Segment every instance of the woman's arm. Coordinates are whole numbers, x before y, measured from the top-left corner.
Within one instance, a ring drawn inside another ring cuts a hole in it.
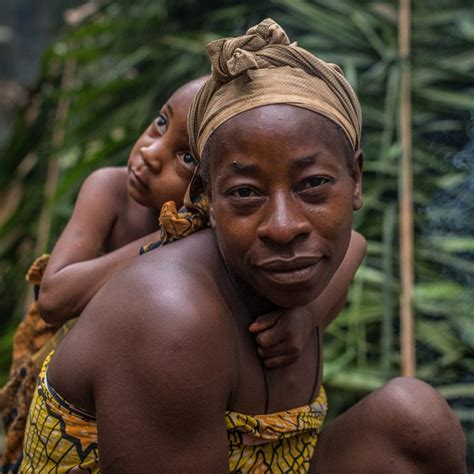
[[[157,239],[158,232],[142,238],[106,255],[100,256],[105,243],[111,232],[119,211],[119,206],[124,203],[123,187],[117,184],[124,176],[117,173],[117,169],[105,168],[92,173],[84,183],[78,196],[72,216],[54,248],[40,287],[39,304],[40,313],[45,321],[52,324],[60,324],[79,315],[84,308],[97,292],[112,275],[125,266],[138,254],[141,246]]]

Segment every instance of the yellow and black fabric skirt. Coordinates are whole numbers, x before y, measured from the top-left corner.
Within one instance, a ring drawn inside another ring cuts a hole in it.
[[[260,415],[248,415],[230,411],[226,412],[226,423],[229,442],[229,467],[231,473],[250,473],[255,474],[272,473],[305,473],[309,471],[312,458],[316,447],[318,436],[323,424],[327,411],[327,399],[325,389],[321,386],[318,396],[311,404],[276,413]]]
[[[96,421],[94,416],[71,405],[65,400],[48,384],[47,375],[47,369],[52,356],[52,352],[46,359],[40,373],[30,410],[25,433],[23,458],[20,470],[23,474],[45,472],[66,473],[75,468],[83,469],[87,472],[99,473],[99,465]]]
[[[226,410],[225,417],[229,446],[229,469],[231,473],[271,473],[308,472],[317,442],[318,435],[322,427],[327,411],[327,397],[322,386],[318,395],[311,404],[281,412],[261,415],[248,415]],[[20,469],[22,473],[37,473],[44,472],[67,473],[74,468],[93,473],[99,473],[99,459],[96,420],[94,416],[72,405],[65,400],[48,384],[47,371],[53,352],[46,359],[39,376],[37,386],[31,406],[25,434],[23,460]]]

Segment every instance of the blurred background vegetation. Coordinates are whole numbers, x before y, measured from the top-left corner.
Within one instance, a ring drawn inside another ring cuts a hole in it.
[[[14,118],[9,135],[4,140],[0,164],[0,384],[5,381],[9,368],[12,334],[22,315],[31,292],[24,281],[25,271],[36,255],[52,248],[71,212],[77,191],[87,174],[100,166],[125,164],[132,144],[172,91],[188,80],[209,71],[204,45],[215,38],[239,34],[268,15],[282,24],[291,38],[324,59],[340,64],[359,95],[364,113],[363,147],[365,152],[364,208],[355,214],[355,226],[369,241],[367,257],[352,286],[348,306],[329,330],[325,350],[325,383],[330,393],[332,417],[400,372],[399,322],[399,263],[398,225],[400,142],[399,117],[401,63],[398,56],[397,1],[261,0],[257,2],[229,0],[105,0],[87,3],[67,15],[59,36],[42,54],[39,79],[25,91],[26,99]],[[474,218],[473,176],[474,132],[474,12],[470,0],[426,0],[413,3],[412,42],[416,279],[414,302],[416,319],[417,376],[437,387],[460,416],[472,447],[474,439],[474,294],[473,290]],[[0,28],[0,43],[8,44],[8,30]],[[81,1],[56,1],[53,5],[77,6]]]

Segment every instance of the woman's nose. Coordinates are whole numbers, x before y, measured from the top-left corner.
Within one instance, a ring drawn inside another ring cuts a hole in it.
[[[281,245],[289,244],[297,238],[307,235],[311,232],[312,228],[311,224],[299,207],[293,196],[286,193],[282,193],[267,202],[264,219],[260,224],[257,230],[257,235],[261,240],[268,241]]]

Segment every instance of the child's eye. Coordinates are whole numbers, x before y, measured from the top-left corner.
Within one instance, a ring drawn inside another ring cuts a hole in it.
[[[315,176],[317,177],[312,177],[306,180],[299,188],[300,191],[308,190],[319,187],[324,184],[330,181],[329,180],[329,179],[319,176]]]
[[[156,128],[160,134],[164,134],[166,130],[168,122],[167,119],[166,114],[165,116],[162,112],[154,122]]]
[[[178,156],[182,164],[188,168],[194,169],[197,165],[197,161],[196,160],[192,155],[191,153],[187,152],[183,152],[178,154]]]

